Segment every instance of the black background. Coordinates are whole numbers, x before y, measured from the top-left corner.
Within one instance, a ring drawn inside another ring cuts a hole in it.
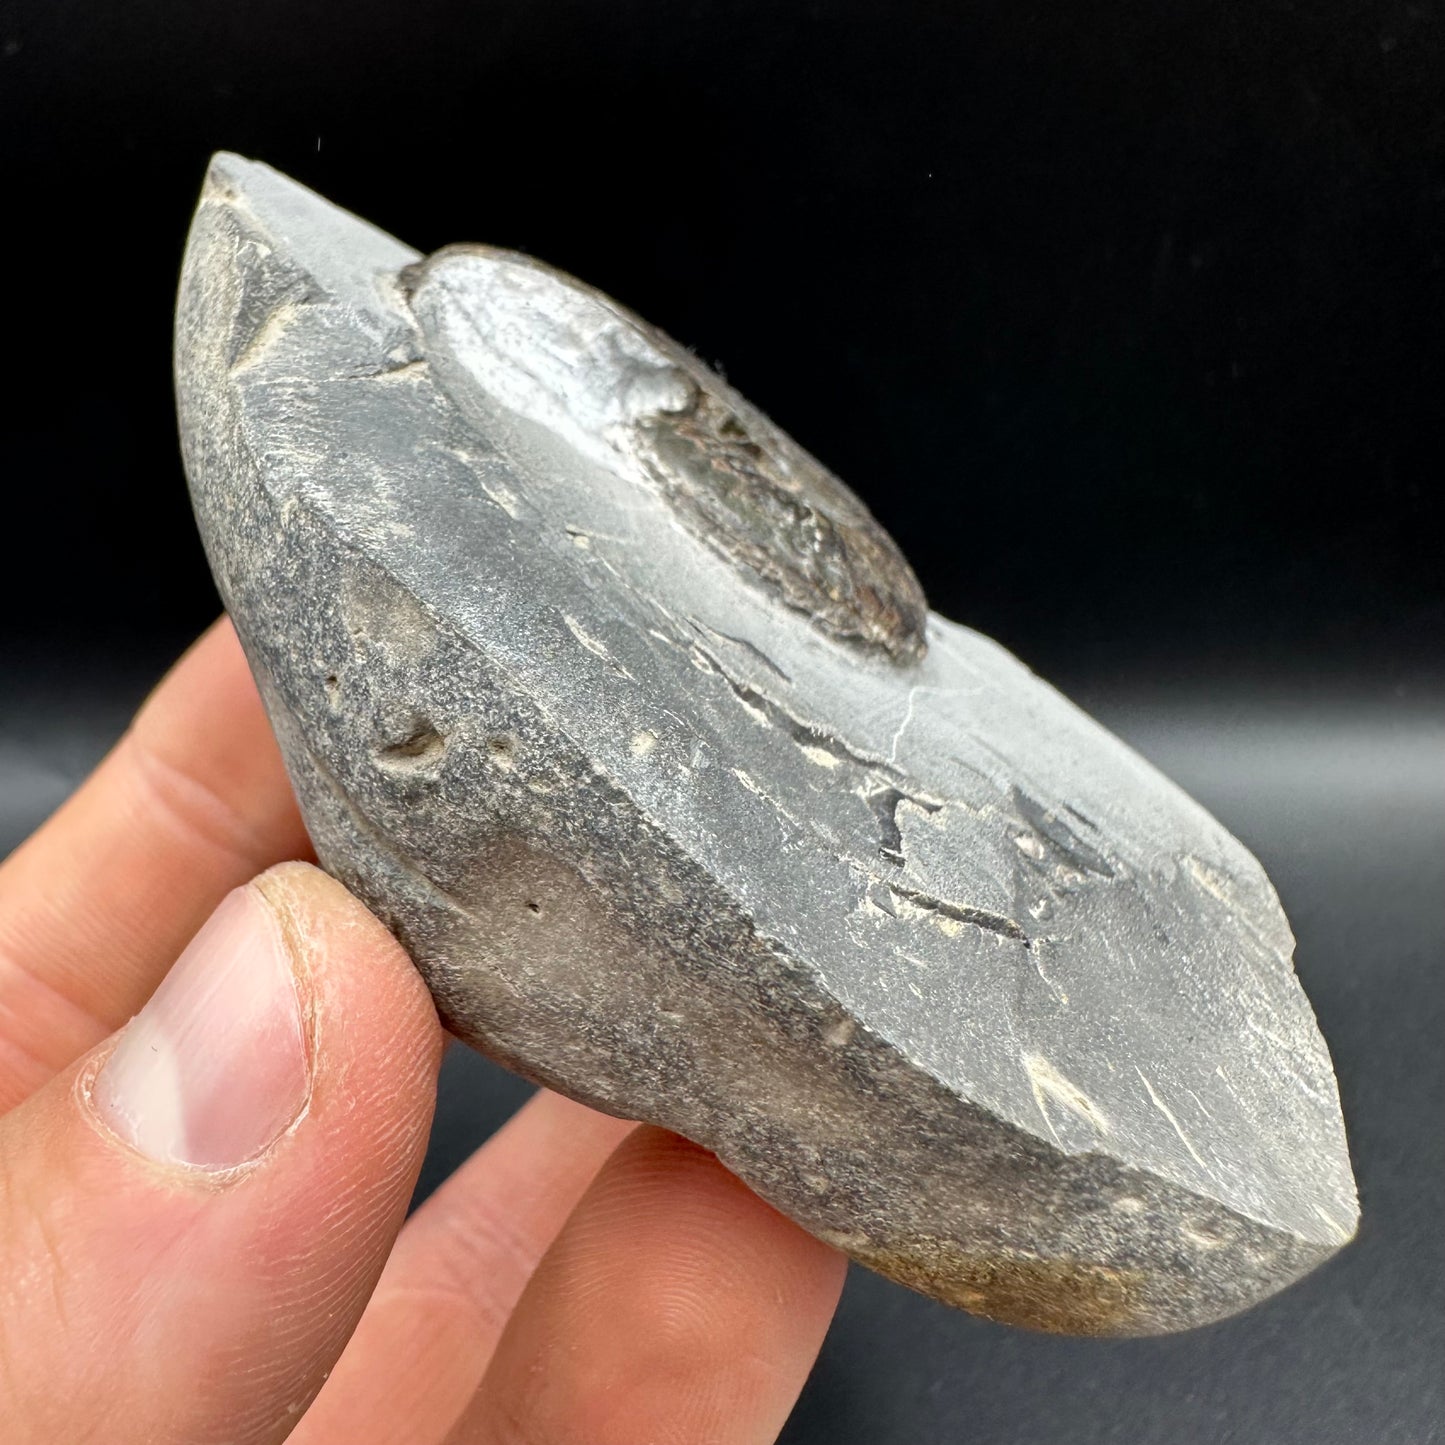
[[[1361,1241],[1318,1275],[1245,1319],[1174,1340],[1109,1345],[1041,1339],[967,1320],[860,1274],[787,1438],[802,1441],[1427,1441],[1441,1438],[1442,939],[1445,935],[1445,729],[1441,329],[1445,319],[1445,23],[1434,0],[877,3],[394,3],[0,0],[0,183],[7,366],[0,587],[0,847],[45,815],[112,736],[154,672],[216,609],[177,464],[169,380],[169,316],[184,231],[209,151],[224,146],[268,161],[424,249],[468,238],[527,249],[601,286],[690,344],[851,482],[906,548],[936,608],[995,635],[1162,763],[1254,848],[1275,877],[1300,939],[1299,968],[1338,1060],[1366,1213]],[[453,1058],[427,1180],[478,1138],[519,1094],[490,1065]]]

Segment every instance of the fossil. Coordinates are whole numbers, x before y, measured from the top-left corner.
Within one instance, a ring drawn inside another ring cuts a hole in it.
[[[523,1074],[601,1109],[673,1128],[709,1148],[763,1196],[817,1235],[897,1280],[986,1316],[1043,1329],[1109,1335],[1176,1330],[1228,1315],[1274,1292],[1339,1250],[1357,1227],[1355,1193],[1331,1062],[1292,966],[1292,935],[1260,864],[1193,801],[994,643],[933,613],[894,542],[844,486],[689,353],[594,290],[527,257],[479,246],[420,255],[262,165],[225,155],[213,161],[189,240],[177,312],[176,373],[184,457],[207,553],[278,733],[320,859],[386,922],[411,953],[453,1032]]]

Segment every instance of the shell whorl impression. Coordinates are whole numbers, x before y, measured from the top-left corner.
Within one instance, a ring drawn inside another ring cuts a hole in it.
[[[407,270],[402,281],[424,333],[434,317],[464,315],[469,326],[468,367],[494,399],[614,470],[623,469],[664,496],[687,531],[727,561],[750,583],[765,590],[832,638],[884,654],[899,664],[915,661],[925,653],[928,607],[922,588],[896,544],[849,488],[685,349],[599,292],[531,258],[488,246],[450,246]]]

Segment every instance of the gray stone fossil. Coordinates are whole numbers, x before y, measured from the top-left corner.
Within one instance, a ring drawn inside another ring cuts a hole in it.
[[[520,1072],[599,1108],[673,1128],[708,1147],[774,1205],[866,1265],[939,1298],[1006,1322],[1105,1336],[1175,1330],[1228,1315],[1272,1293],[1337,1251],[1355,1233],[1357,1205],[1331,1062],[1292,966],[1292,935],[1260,865],[1192,800],[993,643],[932,613],[896,546],[843,486],[688,353],[595,291],[526,257],[483,247],[453,247],[427,259],[264,166],[224,154],[214,160],[191,232],[177,307],[176,378],[185,462],[207,551],[280,738],[319,855],[403,940],[454,1032]]]

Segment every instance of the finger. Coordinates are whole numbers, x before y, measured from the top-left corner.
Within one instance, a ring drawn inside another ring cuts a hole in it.
[[[440,1029],[421,981],[387,932],[337,884],[308,866],[291,863],[227,897],[142,1012],[119,1037],[55,1079],[0,1123],[0,1413],[7,1445],[94,1439],[117,1445],[269,1445],[284,1438],[322,1382],[359,1317],[403,1218],[424,1150],[440,1053]]]
[[[309,846],[278,751],[234,632],[223,619],[186,654],[143,707],[134,724],[81,789],[0,868],[0,1112],[4,1112],[104,1038],[141,1007],[166,967],[227,891],[279,860],[309,856]]]
[[[638,1440],[738,1445],[775,1440],[802,1386],[834,1310],[844,1274],[844,1259],[763,1203],[705,1151],[660,1130],[643,1127],[629,1136],[605,1165],[533,1275],[495,1351],[481,1388],[450,1439],[451,1445],[499,1445],[524,1440],[531,1445],[634,1445]]]
[[[442,1441],[476,1390],[506,1320],[541,1257],[602,1164],[631,1126],[543,1090],[456,1172],[407,1222],[359,1326],[323,1390],[291,1439],[293,1445],[408,1445]]]

